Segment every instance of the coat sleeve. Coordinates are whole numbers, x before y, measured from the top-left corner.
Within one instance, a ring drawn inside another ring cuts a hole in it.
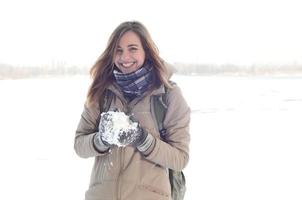
[[[167,131],[167,136],[165,141],[163,141],[159,138],[156,138],[155,146],[153,151],[145,158],[160,165],[171,169],[180,171],[187,165],[189,158],[189,150],[190,136],[189,132],[190,116],[191,111],[184,98],[179,87],[175,85],[172,90],[168,93],[167,100],[168,107],[164,121],[164,126]]]
[[[98,152],[94,146],[93,141],[95,133],[96,135],[97,129],[97,120],[100,113],[98,108],[97,106],[93,106],[89,107],[85,105],[77,128],[76,131],[74,142],[74,147],[75,151],[80,157],[85,158],[102,155],[105,153],[102,153]]]

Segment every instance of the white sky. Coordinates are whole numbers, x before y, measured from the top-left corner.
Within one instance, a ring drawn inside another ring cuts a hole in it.
[[[34,65],[47,64],[54,62],[65,62],[69,64],[92,64],[103,50],[110,34],[117,25],[126,20],[139,20],[146,25],[158,47],[163,58],[170,62],[209,63],[217,64],[230,63],[236,64],[291,63],[302,63],[302,28],[301,24],[302,14],[299,0],[182,0],[145,1],[141,0],[113,0],[107,1],[90,0],[0,0],[0,63],[23,64],[30,64]]]

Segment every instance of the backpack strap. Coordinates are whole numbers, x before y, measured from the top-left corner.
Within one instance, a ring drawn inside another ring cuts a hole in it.
[[[111,91],[107,89],[105,89],[104,94],[102,107],[100,104],[100,108],[102,112],[107,112],[109,109],[114,96],[112,92],[113,91]]]
[[[169,92],[170,89],[165,86],[164,88],[165,92],[163,94],[157,95],[153,97],[153,104],[154,112],[158,128],[161,137],[164,141],[166,138],[166,129],[165,129],[163,124],[168,106],[167,105],[167,96]],[[176,85],[176,83],[172,81],[169,81],[172,86]]]
[[[102,97],[100,97],[99,102],[100,113],[99,114],[97,120],[97,125],[98,125],[100,121],[102,111],[103,112],[107,112],[109,109],[114,96],[112,92],[113,91],[111,91],[107,89],[105,89],[105,90]]]
[[[153,104],[154,112],[158,128],[160,135],[162,139],[165,139],[166,130],[163,125],[163,121],[164,121],[167,108],[167,104],[164,102],[166,98],[165,97],[164,98],[165,94],[161,94],[163,95],[158,95],[153,97]]]

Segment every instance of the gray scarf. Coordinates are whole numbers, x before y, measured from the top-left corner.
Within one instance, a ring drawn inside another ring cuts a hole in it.
[[[141,95],[145,92],[152,86],[153,78],[153,66],[148,62],[146,62],[142,67],[135,71],[127,74],[125,74],[116,70],[113,71],[114,75],[115,78],[117,83],[122,90],[125,96],[131,98],[131,99]]]

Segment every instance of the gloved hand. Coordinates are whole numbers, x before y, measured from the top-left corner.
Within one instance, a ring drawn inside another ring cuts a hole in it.
[[[111,139],[107,136],[109,135],[105,135],[106,130],[106,126],[111,125],[112,127],[112,120],[110,120],[109,115],[108,113],[102,113],[102,114],[99,125],[99,130],[95,135],[93,141],[95,147],[98,151],[103,152],[107,151],[112,145],[110,140],[108,139]]]
[[[99,125],[99,131],[100,139],[105,145],[109,146],[113,144],[112,137],[112,133],[111,133],[112,128],[114,125],[112,120],[112,116],[111,118],[110,113],[106,112],[101,114],[101,117]]]
[[[140,124],[132,117],[134,116],[130,116],[130,121],[133,123],[137,123],[137,127],[132,132],[134,132],[129,134],[135,135],[134,139],[130,144],[138,149],[142,154],[146,156],[152,152],[155,146],[155,138],[140,126]]]
[[[139,124],[139,123],[136,122],[137,126],[135,127],[137,128],[121,131],[118,138],[119,143],[123,144],[125,146],[130,145],[134,147],[137,147],[143,144],[146,139],[148,135],[148,133],[141,128]],[[136,123],[134,121],[130,119],[130,123]]]

